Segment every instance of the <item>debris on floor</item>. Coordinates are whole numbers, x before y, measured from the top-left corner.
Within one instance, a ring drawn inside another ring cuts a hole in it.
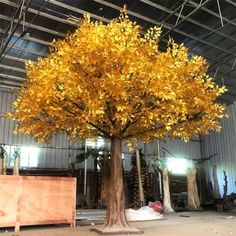
[[[178,215],[181,217],[192,217],[190,215],[180,214]]]
[[[156,211],[152,208],[148,206],[144,206],[137,210],[131,209],[127,209],[126,212],[126,216],[128,221],[143,221],[154,220],[163,219],[163,215]]]

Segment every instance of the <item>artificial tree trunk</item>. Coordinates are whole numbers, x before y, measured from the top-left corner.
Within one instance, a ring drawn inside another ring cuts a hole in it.
[[[224,197],[226,197],[228,189],[228,183],[227,176],[225,170],[223,170],[224,178],[225,185],[223,185],[223,191],[224,189],[223,196]]]
[[[4,153],[3,164],[3,175],[7,175],[7,170],[8,160],[8,156],[6,152]]]
[[[94,165],[93,180],[93,184],[94,188],[92,190],[92,194],[91,192],[92,198],[91,200],[93,204],[94,205],[98,203],[97,200],[99,199],[98,192],[98,171],[97,164],[98,166],[97,158],[94,158]]]
[[[102,169],[101,186],[101,204],[102,206],[107,205],[108,193],[109,186],[110,172],[110,160],[108,158],[108,152],[105,148],[104,153],[104,157]]]
[[[214,198],[216,199],[220,199],[221,197],[220,193],[218,180],[217,175],[217,168],[215,164],[213,167],[213,175],[214,189]]]
[[[199,210],[201,209],[200,202],[199,198],[197,185],[196,180],[196,175],[197,171],[194,167],[194,169],[189,169],[187,175],[187,191],[188,195],[187,202],[189,211],[190,210]]]
[[[163,170],[162,174],[163,180],[163,192],[164,196],[163,203],[164,211],[169,213],[174,212],[174,211],[171,205],[170,193],[169,186],[169,182],[168,171],[166,167]]]
[[[3,175],[3,168],[4,170],[3,165],[4,160],[3,159],[5,158],[0,157],[0,175]]]
[[[141,206],[144,206],[145,202],[144,196],[144,192],[142,180],[141,168],[140,157],[140,152],[138,148],[136,148],[136,165],[137,169],[138,181],[139,197],[139,199]]]
[[[14,163],[13,171],[13,175],[17,175],[15,176],[19,175],[20,160],[20,156],[18,155],[16,155]]]
[[[138,229],[134,228],[129,225],[125,215],[125,200],[124,187],[122,171],[122,160],[121,156],[122,152],[122,141],[119,137],[114,137],[111,141],[111,175],[109,181],[109,185],[108,204],[105,224],[102,230],[93,230],[104,235],[133,234],[144,233]]]

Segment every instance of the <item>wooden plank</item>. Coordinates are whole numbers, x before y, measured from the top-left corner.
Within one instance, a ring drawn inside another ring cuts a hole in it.
[[[15,226],[15,230],[18,231],[21,225],[53,224],[60,223],[67,223],[75,227],[76,205],[76,179],[69,177],[54,177],[32,176],[19,176],[15,177],[11,176],[0,176],[0,227]]]
[[[2,227],[15,226],[17,209],[18,194],[19,186],[19,177],[14,176],[10,176],[0,175],[0,227]]]
[[[19,177],[18,180],[18,189],[16,193],[17,199],[17,204],[16,219],[15,228],[15,232],[18,232],[20,230],[21,214],[21,205],[22,197],[21,197],[22,195],[23,179]]]
[[[77,182],[75,177],[73,180],[73,188],[72,192],[73,190],[72,196],[73,194],[73,200],[72,205],[73,203],[72,213],[72,217],[70,226],[73,227],[77,226],[76,225],[76,192]]]

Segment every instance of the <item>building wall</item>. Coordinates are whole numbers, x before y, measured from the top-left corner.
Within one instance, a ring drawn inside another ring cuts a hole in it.
[[[225,170],[226,174],[228,178],[228,190],[227,194],[229,194],[236,191],[236,103],[228,106],[226,111],[227,111],[229,117],[222,119],[221,123],[222,125],[222,129],[220,133],[215,132],[211,132],[209,136],[202,137],[203,141],[202,146],[203,157],[206,158],[212,155],[217,154],[209,160],[205,162],[205,164],[209,181],[213,183],[212,176],[212,169],[213,165],[217,165],[217,173],[221,194],[223,194],[223,190],[224,180],[223,171]]]
[[[147,165],[154,160],[157,160],[158,156],[158,150],[160,150],[160,158],[162,159],[166,157],[180,158],[191,159],[189,160],[195,159],[199,159],[201,158],[200,147],[200,139],[196,138],[188,142],[185,142],[180,139],[172,140],[160,141],[159,144],[159,148],[158,146],[158,142],[159,141],[155,140],[151,143],[144,143],[140,142],[138,146],[140,148],[141,148],[146,158],[146,161]],[[130,170],[131,168],[130,162],[132,153],[131,151],[124,147],[125,165],[124,165],[126,170]],[[149,169],[152,170],[152,168]]]
[[[76,144],[70,143],[69,139],[65,134],[61,134],[53,137],[52,141],[47,144],[38,144],[28,135],[18,134],[14,134],[15,121],[9,119],[4,117],[4,113],[12,111],[12,103],[15,101],[17,94],[12,91],[0,90],[0,144],[34,147],[41,147],[39,152],[38,165],[39,168],[69,168],[71,162],[70,158],[72,158],[72,162],[74,156],[78,153],[80,148],[81,148],[81,144]]]

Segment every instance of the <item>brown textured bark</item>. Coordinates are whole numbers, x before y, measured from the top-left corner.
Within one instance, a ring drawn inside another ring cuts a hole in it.
[[[167,212],[174,212],[174,211],[171,205],[170,193],[169,186],[169,181],[168,172],[167,168],[164,168],[162,173],[163,181],[163,186],[164,198],[163,203],[164,211]]]
[[[142,206],[145,204],[144,196],[144,192],[142,180],[141,166],[140,155],[139,149],[137,147],[136,152],[136,165],[137,169],[138,181],[139,199],[140,203]]]
[[[105,150],[104,157],[104,161],[102,169],[101,187],[101,204],[103,205],[107,205],[108,193],[109,186],[110,172],[110,160],[108,158],[108,152],[109,151]]]
[[[187,188],[188,198],[188,206],[189,210],[199,210],[201,209],[200,202],[199,198],[197,185],[196,180],[196,173],[197,173],[196,169],[189,169],[187,175],[187,182],[188,190]]]
[[[0,157],[0,175],[4,174],[3,173],[3,158]]]
[[[124,187],[122,171],[122,160],[121,156],[122,150],[122,141],[119,137],[114,137],[111,141],[111,173],[109,185],[108,205],[107,210],[106,221],[103,230],[94,230],[101,234],[107,235],[126,234],[131,234],[144,233],[137,229],[132,227],[129,225],[125,215],[125,200]]]

